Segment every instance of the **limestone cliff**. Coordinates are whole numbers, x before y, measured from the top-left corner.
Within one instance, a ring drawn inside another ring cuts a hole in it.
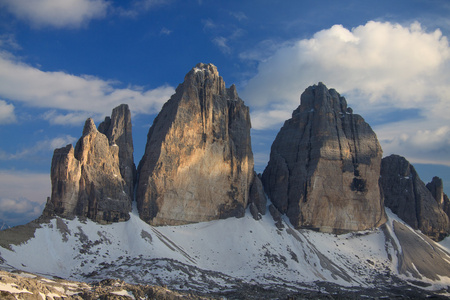
[[[119,152],[119,164],[120,172],[126,184],[126,188],[125,190],[132,200],[133,199],[136,171],[133,154],[134,150],[133,143],[132,132],[131,113],[127,104],[123,104],[113,109],[111,117],[106,117],[104,121],[99,126],[98,131],[106,135],[111,146],[118,146]]]
[[[358,230],[363,230],[379,226],[386,221],[383,203],[378,183],[382,151],[375,134],[361,116],[354,114],[347,104],[345,99],[332,89],[328,90],[323,83],[306,88],[301,97],[301,104],[293,113],[291,119],[287,120],[281,129],[271,147],[270,161],[263,174],[262,179],[267,195],[279,211],[286,214],[295,227],[312,228],[320,231],[337,233]]]
[[[234,85],[227,89],[215,66],[211,64],[199,64],[186,75],[183,83],[179,85],[174,95],[165,104],[149,130],[145,152],[138,169],[137,203],[140,216],[145,221],[154,225],[173,225],[205,221],[233,216],[242,217],[249,201],[249,189],[254,179],[253,166],[253,155],[251,150],[249,109],[238,96]]]
[[[134,165],[129,161],[125,164],[120,158],[120,153],[131,150],[125,146],[120,150],[118,144],[114,143],[117,136],[113,134],[108,136],[98,131],[92,119],[88,119],[85,124],[82,136],[78,141],[75,148],[71,145],[55,150],[52,161],[51,172],[52,193],[44,211],[45,216],[57,215],[68,218],[72,218],[76,216],[89,218],[100,223],[107,223],[128,220],[131,209],[132,194],[130,192],[129,183],[122,177],[121,170],[134,170]],[[103,127],[114,133],[128,132],[126,128],[122,127],[123,121]],[[125,119],[116,112],[111,120]],[[122,146],[121,138],[117,138],[118,143]],[[128,107],[122,107],[123,112],[127,111]],[[129,133],[131,134],[131,126]]]
[[[410,226],[415,229],[419,229],[425,234],[437,241],[445,237],[449,232],[449,221],[448,217],[418,175],[414,167],[403,157],[396,155],[392,155],[382,159],[380,183],[385,199],[385,205],[389,208]]]

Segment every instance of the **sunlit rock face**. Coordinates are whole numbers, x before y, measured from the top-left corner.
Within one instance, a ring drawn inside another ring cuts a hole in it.
[[[431,238],[437,241],[439,241],[449,234],[449,220],[447,215],[444,211],[444,195],[439,186],[429,186],[430,189],[434,190],[437,199],[433,198],[433,193],[428,189],[418,175],[415,169],[404,157],[397,155],[391,155],[382,159],[380,182],[385,199],[385,205],[389,208],[403,220],[414,229],[418,229]],[[442,203],[438,202],[442,199]]]
[[[263,174],[262,179],[266,193],[278,210],[288,216],[292,224],[298,228],[307,228],[336,233],[368,229],[382,225],[386,220],[383,202],[378,183],[382,151],[374,132],[361,116],[354,114],[347,104],[345,99],[332,89],[328,90],[326,85],[320,84],[308,87],[301,96],[301,105],[292,113],[292,118],[286,121],[272,145],[269,163]]]
[[[149,130],[145,153],[139,165],[138,172],[137,203],[140,216],[144,221],[154,225],[174,225],[206,221],[222,218],[243,216],[249,201],[249,190],[254,179],[253,166],[253,155],[251,150],[249,109],[238,96],[234,85],[227,89],[215,66],[211,64],[199,64],[186,75],[183,83],[179,85],[174,95],[165,104]]]
[[[106,127],[104,123],[102,127],[107,129],[106,135],[98,131],[92,119],[88,119],[85,124],[82,136],[78,141],[75,148],[71,145],[55,150],[52,160],[51,171],[52,193],[44,211],[44,216],[58,215],[63,217],[72,218],[76,216],[89,218],[100,223],[108,223],[128,220],[131,209],[132,193],[132,178],[127,177],[127,170],[131,170],[131,174],[134,174],[134,164],[129,160],[121,160],[121,151],[132,155],[133,148],[128,145],[129,141],[124,142],[120,136],[129,134],[131,139],[131,125],[128,129],[122,126],[129,122],[113,122]],[[130,116],[128,106],[122,106],[113,113],[111,120],[126,120]],[[122,175],[122,170],[124,170],[126,181]],[[122,157],[128,157],[123,153]],[[116,133],[111,135],[107,132]]]

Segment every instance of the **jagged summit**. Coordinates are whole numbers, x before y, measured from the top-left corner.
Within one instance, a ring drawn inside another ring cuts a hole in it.
[[[90,118],[85,121],[82,137],[77,141],[75,149],[71,144],[55,150],[52,160],[51,173],[52,192],[42,215],[49,217],[54,215],[69,218],[79,217],[88,218],[101,223],[107,223],[128,220],[131,207],[133,182],[127,177],[122,177],[123,172],[126,176],[128,168],[134,174],[134,164],[130,160],[126,160],[127,155],[121,154],[127,148],[121,145],[120,150],[115,141],[121,140],[120,136],[126,135],[131,138],[131,124],[129,127],[123,126],[123,122],[113,122],[109,125],[104,124],[100,126],[104,133],[97,130],[93,120]],[[121,114],[113,113],[112,121],[118,119],[122,120],[131,118],[128,106],[122,106]],[[132,141],[131,143],[131,158],[132,160]],[[130,125],[131,121],[125,123]]]
[[[154,225],[173,225],[212,220],[222,218],[243,216],[246,206],[253,201],[265,201],[263,193],[257,200],[249,200],[250,188],[254,180],[259,180],[254,174],[250,135],[250,120],[249,109],[238,96],[234,85],[228,90],[214,65],[200,63],[185,75],[184,82],[177,87],[176,92],[165,104],[155,120],[148,133],[146,149],[138,168],[139,178],[137,193],[138,210],[142,219]]]
[[[382,151],[375,134],[361,116],[354,114],[347,104],[346,100],[333,89],[328,89],[322,82],[317,85],[308,87],[301,96],[301,105],[292,113],[292,118],[286,121],[272,145],[269,164],[264,171],[262,179],[267,194],[279,211],[286,214],[294,226],[315,229],[327,232],[343,232],[368,229],[380,226],[386,221],[383,202],[378,184]]]

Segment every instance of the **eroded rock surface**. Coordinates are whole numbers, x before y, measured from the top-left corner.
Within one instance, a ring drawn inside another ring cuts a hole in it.
[[[405,158],[398,155],[391,155],[382,159],[380,183],[384,194],[386,207],[388,207],[403,220],[414,229],[419,229],[428,236],[437,241],[442,239],[449,234],[449,221],[448,217],[418,175],[415,169]]]
[[[426,185],[426,186],[433,196],[438,203],[441,209],[446,213],[450,221],[450,201],[448,197],[444,192],[443,181],[442,179],[436,176]]]
[[[85,124],[82,137],[78,141],[75,148],[71,145],[55,150],[52,160],[51,172],[52,192],[43,214],[47,216],[57,215],[62,217],[71,218],[76,216],[89,218],[100,223],[107,223],[128,220],[131,209],[132,194],[131,190],[132,178],[128,177],[128,170],[134,170],[134,165],[128,158],[130,153],[127,138],[121,138],[129,132],[131,139],[131,127],[122,127],[129,122],[115,122],[103,127],[108,136],[98,131],[92,119],[88,119]],[[116,112],[111,120],[126,120],[127,117]],[[121,153],[127,160],[121,161]],[[131,181],[127,182],[122,175],[123,170],[126,179]]]
[[[163,107],[149,130],[145,153],[139,165],[139,180],[137,190],[137,201],[140,218],[153,225],[174,225],[205,221],[222,218],[243,216],[249,200],[249,191],[253,178],[253,155],[251,150],[249,109],[238,96],[234,85],[227,89],[215,66],[211,64],[199,64],[186,75],[183,83],[178,86],[175,93]]]
[[[286,214],[295,227],[311,228],[326,232],[343,232],[373,228],[382,225],[386,220],[383,203],[378,183],[382,151],[375,134],[361,116],[354,114],[347,104],[345,99],[332,89],[328,90],[326,86],[320,83],[306,89],[301,96],[301,105],[292,113],[292,118],[286,121],[272,145],[269,163],[263,174],[262,179],[267,195],[279,211]]]
[[[110,146],[118,146],[119,150],[119,164],[120,172],[126,184],[126,188],[125,190],[130,197],[133,198],[134,185],[135,183],[136,169],[133,155],[134,151],[132,133],[131,113],[127,104],[123,104],[113,109],[111,117],[106,117],[104,121],[99,125],[98,130],[99,131],[107,136]]]

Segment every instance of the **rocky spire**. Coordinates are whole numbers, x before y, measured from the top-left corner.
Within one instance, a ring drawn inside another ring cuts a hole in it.
[[[391,155],[382,159],[380,183],[385,199],[385,205],[389,208],[410,226],[415,229],[419,229],[425,234],[437,241],[442,239],[449,234],[449,221],[448,217],[439,204],[440,198],[440,193],[435,194],[438,201],[434,198],[432,193],[425,185],[418,175],[415,169],[405,158],[398,155]],[[437,180],[432,180],[436,184]],[[433,191],[440,190],[438,188]]]
[[[99,126],[98,130],[107,136],[110,146],[118,146],[119,152],[119,164],[121,176],[125,180],[126,186],[125,190],[132,200],[133,199],[136,171],[133,154],[134,150],[133,146],[131,113],[127,104],[121,104],[121,105],[113,109],[111,117],[106,117],[104,121]]]
[[[443,181],[442,179],[436,176],[435,176],[430,183],[429,182],[426,186],[433,196],[438,203],[440,208],[446,213],[450,220],[450,201],[448,197],[444,192]]]
[[[382,151],[375,134],[361,116],[354,114],[347,104],[345,99],[332,89],[328,90],[324,84],[320,84],[308,87],[301,96],[301,104],[293,113],[291,119],[287,120],[281,129],[271,147],[270,161],[263,174],[262,179],[266,192],[273,203],[281,213],[286,213],[294,227],[310,228],[328,232],[342,232],[367,229],[379,226],[386,221],[383,203],[378,183]]]
[[[234,86],[227,89],[215,66],[211,64],[199,64],[186,75],[183,83],[179,85],[171,99],[166,102],[149,130],[145,153],[138,167],[139,179],[137,190],[137,201],[139,213],[143,220],[154,225],[173,225],[205,221],[222,218],[243,216],[249,201],[249,192],[252,182],[259,179],[253,175],[253,155],[251,150],[249,109],[238,96]]]
[[[92,119],[88,119],[85,124],[82,137],[78,141],[75,148],[71,145],[55,150],[52,160],[51,172],[52,192],[43,214],[47,216],[56,215],[69,218],[77,216],[86,217],[98,222],[103,223],[122,221],[129,219],[129,213],[131,209],[131,195],[128,191],[128,186],[121,174],[121,165],[126,169],[134,169],[134,165],[129,161],[121,163],[120,153],[129,149],[126,144],[127,140],[119,137],[129,132],[131,139],[131,125],[128,129],[123,126],[128,122],[112,122],[107,126],[102,124],[102,131],[105,127],[108,137],[97,129]],[[126,108],[114,111],[112,120],[122,120],[127,119],[126,114],[122,115],[119,111],[126,112]],[[123,149],[119,149],[118,145],[110,142],[117,140]]]

